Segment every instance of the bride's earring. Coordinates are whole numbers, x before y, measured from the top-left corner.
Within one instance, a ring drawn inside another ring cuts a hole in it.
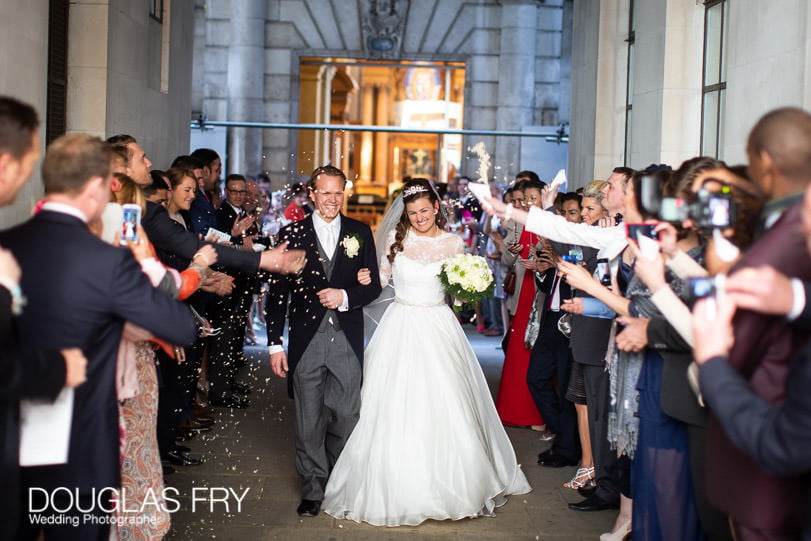
[[[434,215],[438,214],[438,212],[436,209],[434,212]]]

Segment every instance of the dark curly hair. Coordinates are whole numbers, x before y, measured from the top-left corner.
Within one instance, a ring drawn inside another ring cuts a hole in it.
[[[440,207],[440,201],[438,195],[431,185],[429,181],[421,178],[409,180],[403,187],[402,192],[404,205],[422,198],[428,198],[431,203],[436,207]],[[411,225],[405,208],[404,209],[401,218],[395,229],[395,238],[387,257],[392,264],[397,253],[403,250],[403,241],[410,226]],[[441,209],[436,215],[436,224],[439,229],[443,230],[447,222],[446,218]]]

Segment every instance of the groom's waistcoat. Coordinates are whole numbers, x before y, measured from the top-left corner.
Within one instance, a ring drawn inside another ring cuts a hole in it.
[[[333,253],[333,258],[329,259],[316,234],[316,244],[321,264],[322,264],[327,280],[331,282],[335,259],[337,258],[340,247],[337,245]],[[325,332],[331,326],[337,330],[341,330],[341,328],[337,310],[328,309],[322,319],[317,332]]]
[[[300,249],[305,251],[307,259],[304,269],[297,275],[272,275],[266,308],[268,344],[281,344],[285,319],[289,321],[287,351],[289,372],[288,381],[290,390],[294,370],[305,349],[317,332],[324,331],[330,322],[343,332],[356,355],[361,362],[363,358],[363,307],[375,299],[381,292],[374,242],[370,228],[363,223],[341,215],[340,233],[332,259],[328,259],[318,240],[312,217],[290,224],[279,232],[280,242],[288,242],[288,249]],[[342,312],[326,309],[320,302],[316,292],[326,288],[344,289],[348,299],[348,311]],[[372,282],[368,285],[361,285],[357,279],[358,271],[364,268],[371,270]],[[358,239],[360,246],[357,253],[349,253],[342,242],[349,237]]]

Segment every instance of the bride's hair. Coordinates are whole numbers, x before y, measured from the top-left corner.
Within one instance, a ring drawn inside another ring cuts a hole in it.
[[[408,181],[404,186],[401,193],[402,193],[404,208],[400,219],[395,229],[395,236],[394,241],[387,256],[388,260],[392,263],[397,253],[403,250],[403,241],[410,226],[410,223],[405,205],[418,199],[427,197],[434,207],[440,206],[440,201],[438,195],[428,180],[419,178]],[[435,214],[436,225],[440,229],[444,229],[447,222],[445,215],[440,211]]]

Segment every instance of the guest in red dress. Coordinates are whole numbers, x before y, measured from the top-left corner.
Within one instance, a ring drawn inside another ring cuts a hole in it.
[[[515,266],[516,272],[524,272],[514,316],[511,321],[509,338],[496,403],[496,407],[503,423],[511,425],[540,427],[544,422],[530,394],[526,381],[531,349],[526,347],[524,338],[536,291],[533,270],[525,268],[520,262],[529,260],[531,254],[540,248],[539,244],[540,236],[524,230],[518,240],[521,248],[518,261]],[[541,206],[543,182],[523,181],[520,189],[524,192],[527,206]]]
[[[308,194],[305,186],[301,184],[296,184],[291,187],[292,200],[286,209],[285,208],[284,217],[290,222],[296,222],[306,218],[306,213],[304,207],[307,201]]]

